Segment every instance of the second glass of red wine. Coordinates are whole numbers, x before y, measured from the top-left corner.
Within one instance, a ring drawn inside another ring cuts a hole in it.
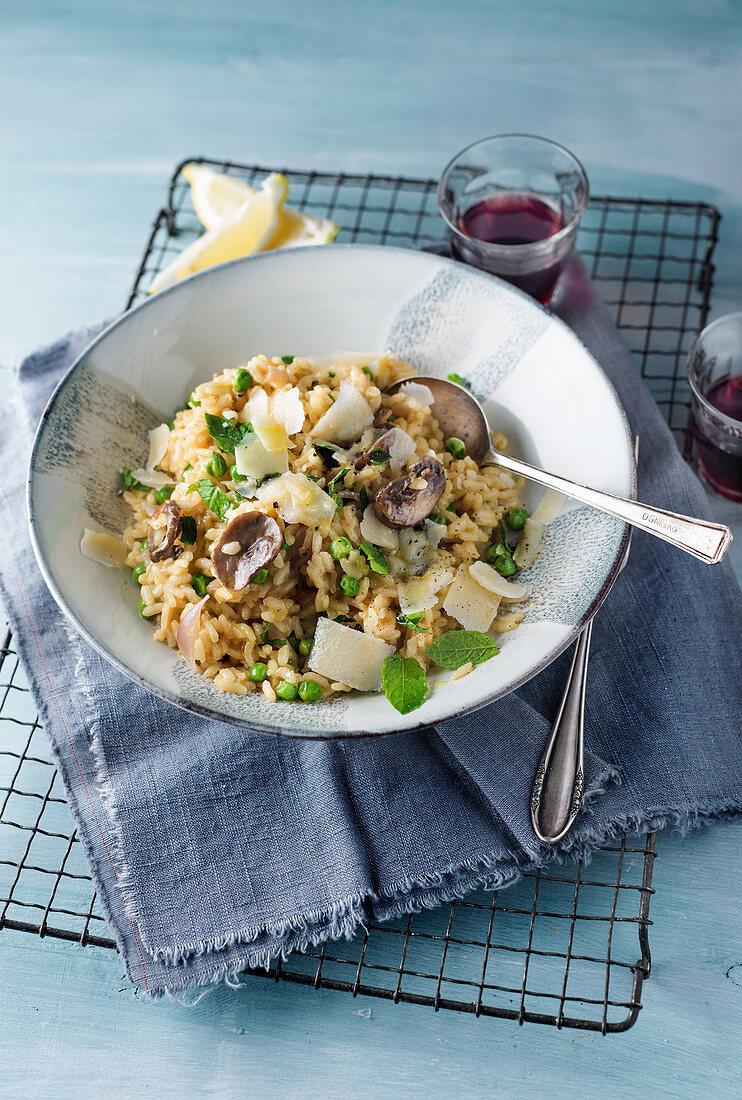
[[[458,153],[445,168],[438,187],[438,200],[441,213],[449,227],[453,256],[508,281],[543,303],[547,303],[574,245],[577,228],[588,203],[589,185],[582,165],[566,148],[546,139],[522,134],[504,134],[480,140]]]
[[[701,332],[690,350],[687,369],[692,399],[692,435],[698,472],[705,483],[715,492],[730,500],[742,502],[742,312],[736,312],[717,319]]]

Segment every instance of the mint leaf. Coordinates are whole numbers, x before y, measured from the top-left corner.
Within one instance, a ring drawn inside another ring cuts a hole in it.
[[[291,355],[285,355],[281,356],[281,360],[285,365],[289,365],[293,363],[295,356]]]
[[[382,681],[384,693],[391,704],[399,713],[406,714],[422,705],[428,694],[428,683],[423,668],[415,658],[403,658],[396,654],[386,657],[382,667]]]
[[[351,472],[349,468],[344,468],[335,473],[334,475],[328,483],[327,487],[327,491],[331,494],[335,491],[338,484],[342,482],[346,475]]]
[[[390,453],[382,447],[373,447],[368,453],[368,460],[371,465],[376,466],[384,465],[390,461]]]
[[[418,625],[423,614],[423,612],[408,614],[401,612],[396,617],[399,624],[408,628],[418,633],[423,633],[427,632],[427,628],[422,627]]]
[[[203,503],[221,519],[225,518],[226,512],[234,506],[230,498],[208,479],[202,479],[188,487],[187,493],[197,491]]]
[[[499,653],[499,648],[493,639],[484,633],[473,630],[452,630],[434,639],[424,652],[436,664],[446,669],[455,670],[470,662],[475,665],[485,662]]]
[[[198,533],[195,519],[191,516],[183,514],[181,517],[181,524],[182,526],[180,539],[183,543],[193,545],[196,541]]]
[[[471,383],[466,379],[457,373],[451,373],[447,375],[447,379],[471,391]]]
[[[235,447],[242,443],[247,435],[253,431],[251,424],[241,423],[222,418],[206,412],[205,417],[206,426],[212,438],[223,451],[234,455]]]
[[[365,556],[372,571],[382,575],[388,575],[390,572],[390,568],[385,556],[379,548],[370,542],[365,541],[360,544],[360,549]]]

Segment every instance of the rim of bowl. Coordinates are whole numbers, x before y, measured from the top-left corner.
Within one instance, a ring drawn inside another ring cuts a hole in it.
[[[510,258],[515,256],[534,255],[551,248],[576,229],[585,213],[590,197],[590,188],[588,176],[580,160],[566,147],[550,139],[531,134],[513,132],[491,135],[473,142],[456,153],[448,162],[444,168],[437,187],[437,201],[440,214],[450,230],[460,239],[466,241],[474,241],[487,254],[493,257],[497,256]],[[488,143],[513,138],[524,139],[556,149],[565,154],[576,166],[584,182],[585,190],[584,200],[561,230],[541,240],[514,245],[506,245],[484,241],[464,231],[449,217],[448,204],[444,202],[445,185],[453,166],[468,152]]]
[[[94,637],[72,611],[58,587],[41,549],[36,530],[37,523],[33,497],[34,469],[42,435],[58,398],[74,371],[96,346],[113,331],[153,302],[196,280],[208,279],[214,272],[240,265],[273,260],[282,253],[274,251],[235,259],[186,277],[132,307],[108,325],[77,357],[55,387],[40,418],[33,440],[27,477],[26,500],[32,545],[38,566],[57,605],[81,636],[102,656],[125,676],[158,697],[182,709],[210,720],[229,724],[249,731],[304,740],[330,741],[394,735],[418,731],[478,710],[509,694],[540,673],[573,643],[604,602],[620,570],[620,566],[629,538],[630,527],[625,524],[615,557],[599,591],[580,620],[569,632],[566,638],[547,653],[539,663],[504,689],[488,694],[486,698],[455,710],[436,719],[406,723],[401,728],[384,731],[348,729],[289,733],[271,723],[239,718],[180,696],[157,685],[133,671],[107,646]],[[587,354],[612,394],[626,433],[631,466],[631,496],[636,494],[637,470],[628,418],[611,380],[585,344],[563,321],[518,288],[497,277],[452,259],[417,250],[386,245],[343,243],[332,245],[332,251],[371,251],[387,254],[415,255],[466,271],[473,279],[494,280],[531,306],[548,315],[550,320],[568,331]],[[326,245],[302,246],[303,254],[326,249]]]

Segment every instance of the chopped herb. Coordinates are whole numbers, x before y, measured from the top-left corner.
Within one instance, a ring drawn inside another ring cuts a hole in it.
[[[281,548],[283,552],[290,550],[290,544],[284,539],[282,543],[282,548]]]
[[[184,467],[183,471],[184,473],[193,469],[193,467],[191,463],[189,463]]]
[[[334,475],[328,483],[328,490],[331,494],[338,483],[342,481],[347,474],[350,473],[350,468],[344,468],[335,473]]]
[[[344,506],[344,500],[337,493],[331,492],[328,494],[335,503],[337,512]]]
[[[341,623],[351,623],[355,621],[351,617],[344,614],[342,614],[335,617],[334,621]]]
[[[397,616],[397,622],[401,625],[406,627],[418,633],[423,633],[427,632],[427,628],[418,625],[422,617],[423,612],[408,614],[400,612]]]
[[[174,490],[173,487],[165,486],[156,491],[154,497],[155,501],[158,505],[162,504],[172,496]]]
[[[374,466],[381,466],[390,461],[390,453],[383,448],[379,447],[374,447],[368,454],[369,463]]]
[[[170,431],[174,431],[175,424],[174,419],[171,419],[166,422],[168,427]]]
[[[471,383],[460,375],[456,373],[451,373],[447,375],[447,380],[455,383],[463,387],[468,390],[471,390]]]
[[[197,525],[194,517],[187,515],[181,515],[181,531],[180,538],[183,543],[191,544],[195,543],[197,536]]]
[[[426,649],[426,655],[435,663],[444,668],[454,670],[470,662],[475,665],[485,662],[500,652],[495,640],[483,633],[473,630],[452,630],[434,639]]]
[[[268,637],[272,624],[268,622],[260,633],[260,638],[262,643],[266,643],[268,641]]]
[[[448,506],[445,510],[456,516],[458,516],[458,511],[452,506]]]
[[[338,461],[335,456],[336,448],[329,444],[314,442],[313,449],[323,462],[327,468],[332,468],[339,465]]]
[[[333,393],[329,393],[328,395],[332,405],[333,404],[335,403],[336,399],[335,395]]]
[[[317,475],[307,474],[307,478],[318,485],[324,479]]]
[[[149,488],[133,477],[131,470],[127,468],[122,468],[120,472],[122,479],[124,489],[129,491],[134,490],[149,491]]]
[[[434,512],[428,517],[430,521],[439,525],[446,525],[448,521],[442,513],[438,512]]]
[[[190,583],[196,594],[202,597],[206,595],[207,587],[211,580],[211,578],[203,574],[197,573],[192,576]]]
[[[206,412],[205,417],[206,427],[213,439],[221,449],[230,454],[234,454],[235,447],[244,441],[245,437],[253,431],[252,424],[233,422]]]
[[[251,579],[251,583],[256,584],[263,584],[267,580],[269,572],[267,568],[263,568],[255,573]]]
[[[360,507],[364,510],[368,506],[369,500],[368,491],[367,487],[363,485],[360,490],[359,495],[359,499]]]
[[[233,481],[238,482],[242,481],[249,480],[248,475],[243,475],[238,472],[236,465],[232,465],[229,469],[230,476]]]
[[[372,372],[370,367],[366,365],[362,367],[362,372],[366,375],[373,380],[374,376]]]
[[[328,371],[328,377],[330,378],[334,378],[336,372],[332,371]]]
[[[289,365],[293,363],[295,356],[291,355],[284,355],[286,356],[281,356],[281,360],[285,365]]]
[[[365,541],[360,544],[360,548],[367,560],[372,570],[381,575],[389,575],[390,569],[387,559],[380,549],[371,542]]]
[[[191,407],[198,407],[201,405],[201,401],[195,399],[195,395],[196,391],[194,390],[192,394],[191,394],[189,398],[188,403]]]
[[[406,714],[422,705],[428,694],[428,685],[424,670],[416,658],[403,658],[396,654],[386,657],[382,667],[382,681],[384,693],[391,704],[399,713]]]
[[[202,479],[188,487],[187,493],[197,492],[206,506],[223,520],[226,514],[234,505],[227,495],[208,479]]]

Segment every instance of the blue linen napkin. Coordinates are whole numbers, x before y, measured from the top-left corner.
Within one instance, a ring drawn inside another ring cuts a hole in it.
[[[95,332],[78,332],[26,359],[19,368],[15,420],[7,412],[0,436],[4,476],[2,487],[3,596],[106,916],[133,981],[150,996],[230,979],[248,965],[265,965],[281,954],[353,932],[362,921],[390,919],[464,894],[481,885],[500,886],[566,852],[584,856],[623,830],[679,825],[684,828],[739,812],[742,802],[742,677],[740,671],[742,600],[729,565],[711,568],[637,531],[630,562],[595,622],[587,700],[586,806],[573,831],[555,852],[538,844],[529,823],[529,788],[562,692],[570,657],[567,653],[519,691],[474,714],[423,731],[352,742],[302,742],[253,734],[178,711],[123,678],[80,638],[58,611],[35,565],[27,531],[24,488],[31,432],[55,383]],[[695,515],[706,514],[704,491],[683,462],[624,345],[579,265],[575,263],[554,305],[609,372],[641,442],[639,491],[645,501]]]

